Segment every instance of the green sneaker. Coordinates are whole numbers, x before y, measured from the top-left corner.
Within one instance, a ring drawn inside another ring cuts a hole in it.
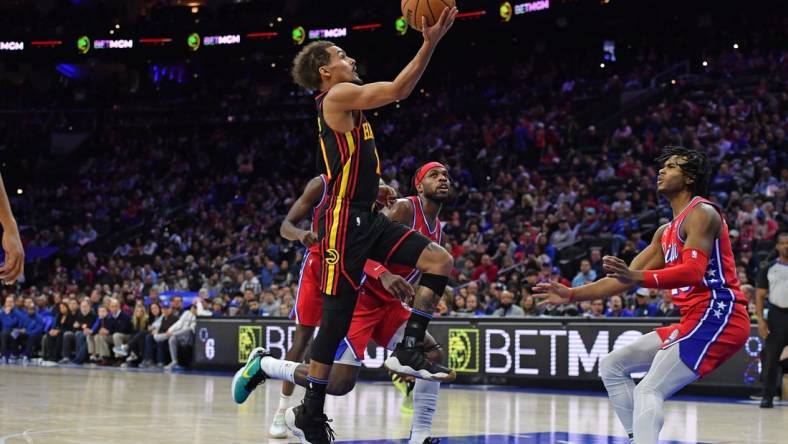
[[[265,382],[267,376],[260,366],[260,359],[265,356],[271,356],[264,348],[255,348],[249,355],[245,366],[237,371],[234,376],[232,382],[232,392],[233,400],[238,404],[244,403],[253,390],[259,385]]]
[[[400,406],[401,413],[408,415],[412,415],[414,411],[414,398],[413,391],[415,387],[415,381],[406,381],[406,389],[401,407]]]

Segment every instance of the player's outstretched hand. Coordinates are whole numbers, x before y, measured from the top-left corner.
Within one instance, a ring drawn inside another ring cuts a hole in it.
[[[538,299],[544,299],[536,305],[541,306],[548,304],[558,305],[569,303],[570,292],[569,288],[555,281],[551,281],[549,282],[545,282],[539,283],[533,287],[534,294],[533,296]]]
[[[414,296],[414,291],[412,286],[405,279],[400,276],[390,272],[385,272],[380,275],[380,281],[386,291],[404,301]]]
[[[459,10],[455,7],[451,8],[444,8],[439,18],[433,26],[427,26],[426,21],[426,17],[422,16],[422,32],[425,42],[432,44],[437,44],[440,40],[452,26]]]
[[[607,277],[618,279],[621,283],[629,285],[642,283],[643,278],[641,272],[630,270],[625,261],[614,256],[603,256],[603,269],[607,275]]]
[[[4,231],[2,237],[2,246],[5,253],[5,262],[0,268],[0,280],[6,284],[11,284],[15,282],[23,272],[25,254],[18,231],[15,227],[7,227]]]

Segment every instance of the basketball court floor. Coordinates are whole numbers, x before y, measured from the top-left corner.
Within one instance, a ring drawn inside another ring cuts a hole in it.
[[[270,381],[256,391],[244,405],[238,407],[229,395],[230,375],[175,374],[129,370],[3,366],[0,370],[0,444],[62,443],[67,444],[150,443],[292,443],[298,440],[269,440],[266,435],[267,425],[278,404],[279,383]],[[433,431],[447,443],[579,444],[584,443],[626,444],[623,431],[605,397],[600,393],[579,394],[567,392],[551,393],[483,387],[463,387],[442,389]],[[788,405],[769,410],[759,409],[756,402],[716,398],[680,398],[666,403],[666,423],[661,437],[666,443],[785,443],[788,435]],[[369,443],[406,442],[411,418],[400,414],[401,394],[389,383],[359,383],[350,395],[340,398],[328,397],[327,406],[339,442]],[[296,392],[293,399],[300,399],[302,392]]]

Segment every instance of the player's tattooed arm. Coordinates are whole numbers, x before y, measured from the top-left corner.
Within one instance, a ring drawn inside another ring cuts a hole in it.
[[[322,196],[323,190],[323,180],[319,176],[310,180],[301,196],[294,203],[285,217],[280,228],[280,235],[286,239],[293,241],[298,241],[308,247],[317,241],[317,234],[309,230],[304,230],[297,227],[300,222],[306,218],[309,213],[319,202]]]

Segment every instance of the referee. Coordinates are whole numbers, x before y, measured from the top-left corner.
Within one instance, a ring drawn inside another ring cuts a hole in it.
[[[781,232],[778,237],[778,242],[776,248],[779,254],[778,258],[769,264],[762,270],[757,283],[756,313],[760,337],[765,339],[764,377],[763,382],[764,387],[763,396],[760,406],[762,408],[772,408],[777,388],[777,374],[780,363],[779,358],[783,349],[788,343],[788,232]],[[768,320],[763,319],[764,301],[767,297],[769,302]]]

